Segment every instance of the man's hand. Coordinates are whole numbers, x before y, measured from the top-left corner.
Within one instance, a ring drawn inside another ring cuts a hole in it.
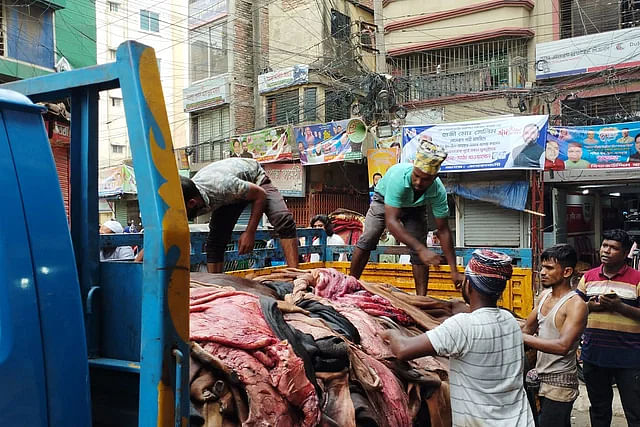
[[[460,273],[457,269],[451,271],[451,279],[452,281],[455,285],[456,289],[459,289],[462,285],[465,279],[464,273]]]
[[[421,261],[426,265],[432,265],[436,266],[440,265],[440,255],[424,247],[418,251],[418,255]]]
[[[241,235],[238,241],[238,253],[241,255],[247,254],[253,250],[255,241],[255,234],[245,231]]]
[[[397,330],[386,329],[378,333],[381,338],[386,342],[390,344],[390,348],[394,356],[398,357],[398,353],[402,350],[403,347],[402,342],[405,337]]]
[[[598,298],[594,296],[591,296],[587,304],[589,312],[599,312],[606,311],[606,309],[599,302]]]
[[[621,300],[617,294],[612,294],[608,295],[599,295],[599,303],[602,308],[606,311],[617,312],[619,311],[619,307],[623,304]]]

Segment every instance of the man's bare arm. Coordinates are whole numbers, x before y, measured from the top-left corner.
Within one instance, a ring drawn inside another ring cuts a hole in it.
[[[560,332],[560,337],[556,339],[545,339],[527,334],[523,334],[524,344],[545,353],[564,355],[568,354],[586,328],[588,312],[586,304],[580,299],[573,297],[567,304],[567,316]]]
[[[427,335],[424,333],[414,337],[407,337],[396,331],[390,330],[386,330],[380,333],[381,337],[390,343],[391,350],[395,357],[401,360],[409,360],[425,356],[433,355],[437,355],[434,348]]]
[[[528,315],[526,320],[521,329],[523,334],[534,335],[538,330],[538,326],[537,315],[540,308],[540,304],[538,304]]]

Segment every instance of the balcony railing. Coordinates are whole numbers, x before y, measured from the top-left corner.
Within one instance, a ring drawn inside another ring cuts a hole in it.
[[[454,73],[442,73],[408,77],[409,89],[406,93],[398,95],[401,103],[424,100],[457,95],[523,87],[526,80],[521,74],[519,67],[507,66],[487,67],[483,70]]]

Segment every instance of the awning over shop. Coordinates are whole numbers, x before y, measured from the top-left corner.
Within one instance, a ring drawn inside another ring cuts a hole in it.
[[[120,196],[124,194],[137,194],[137,186],[134,171],[132,167],[124,164],[113,167],[101,169],[99,173],[99,177],[98,196],[101,198],[106,198]]]
[[[525,210],[529,189],[529,184],[525,181],[512,181],[503,183],[483,182],[457,183],[446,183],[447,193],[456,194],[467,199],[485,201],[510,209],[521,211]]]

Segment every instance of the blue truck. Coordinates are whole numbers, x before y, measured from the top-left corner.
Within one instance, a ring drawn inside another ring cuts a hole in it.
[[[136,42],[126,42],[118,48],[116,62],[7,84],[0,87],[0,183],[3,189],[4,212],[0,217],[0,376],[3,387],[0,393],[0,426],[187,426],[189,421],[188,372],[188,343],[189,230],[181,192],[167,115],[154,50]],[[98,219],[98,98],[100,91],[121,88],[139,194],[140,209],[145,221],[145,258],[143,263],[99,262]],[[42,115],[44,108],[36,102],[67,99],[71,100],[71,202],[68,222]]]

